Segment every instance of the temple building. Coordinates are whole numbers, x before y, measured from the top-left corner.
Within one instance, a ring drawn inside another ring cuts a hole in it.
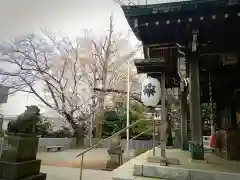
[[[203,130],[203,123],[201,117],[201,103],[209,103],[211,108],[211,117],[212,133],[216,132],[217,142],[217,154],[220,156],[230,160],[240,160],[240,155],[238,152],[240,148],[240,130],[238,125],[240,122],[240,82],[238,78],[240,77],[240,63],[239,59],[240,51],[240,0],[194,0],[190,1],[186,1],[147,5],[127,5],[121,6],[124,12],[127,20],[136,37],[143,43],[144,59],[136,59],[135,64],[139,73],[146,73],[150,76],[159,79],[160,82],[164,80],[167,88],[172,88],[177,87],[181,89],[181,137],[182,149],[188,148],[188,142],[192,141],[192,159],[203,159],[204,155],[202,134]],[[190,128],[188,128],[188,122],[190,122]],[[189,132],[191,135],[190,139],[188,136]]]

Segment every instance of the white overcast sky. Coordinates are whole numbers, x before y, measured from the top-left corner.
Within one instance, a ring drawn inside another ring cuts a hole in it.
[[[100,35],[108,28],[109,20],[109,16],[113,13],[115,27],[117,31],[127,32],[129,28],[128,24],[119,5],[112,0],[0,0],[0,42],[8,40],[18,36],[37,31],[41,28],[45,28],[53,30],[53,31],[62,32],[71,37],[81,36],[83,29],[92,29],[94,33]],[[28,95],[22,93],[8,99],[8,103],[3,106],[4,114],[9,115],[19,114],[24,110],[26,105],[36,104],[40,103],[35,99]]]
[[[83,29],[92,29],[95,34],[100,36],[108,27],[109,21],[109,17],[112,13],[114,16],[114,22],[116,30],[125,33],[129,30],[129,26],[119,5],[112,0],[0,0],[0,42],[14,38],[14,37],[37,31],[41,28],[45,28],[53,30],[53,31],[62,32],[71,37],[81,36]],[[19,114],[24,110],[26,105],[37,104],[39,103],[33,98],[29,96],[21,94],[16,95],[16,96],[9,98],[8,103],[4,105],[4,114],[9,115]],[[168,0],[148,0],[148,2],[165,2]],[[141,3],[145,3],[145,0],[139,0]]]

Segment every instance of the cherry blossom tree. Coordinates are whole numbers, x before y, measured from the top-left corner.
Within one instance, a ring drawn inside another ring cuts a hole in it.
[[[107,95],[106,90],[110,88],[117,89],[122,86],[122,82],[126,77],[126,62],[134,57],[140,46],[131,46],[127,39],[123,38],[119,33],[115,33],[113,24],[113,20],[111,16],[108,31],[106,31],[106,35],[99,38],[95,38],[87,34],[83,37],[71,40],[66,36],[61,36],[46,30],[41,31],[40,35],[32,34],[1,45],[0,50],[1,55],[0,60],[1,66],[0,70],[1,82],[10,87],[10,95],[20,91],[31,94],[37,98],[43,104],[47,107],[55,111],[66,119],[73,129],[75,136],[79,139],[84,135],[84,123],[92,117],[93,112],[96,112],[95,115],[100,115],[104,107],[104,102]],[[97,125],[97,135],[101,136],[102,123],[101,118],[96,116],[95,121]],[[94,91],[100,83],[102,91]]]

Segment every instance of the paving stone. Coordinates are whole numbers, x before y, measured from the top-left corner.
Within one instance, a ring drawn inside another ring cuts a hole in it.
[[[134,166],[134,170],[133,174],[136,176],[142,176],[143,174],[143,165],[141,165],[135,164]]]
[[[133,169],[125,169],[120,171],[119,171],[113,175],[112,180],[134,180],[135,178],[135,176],[133,174]]]
[[[178,168],[166,166],[145,166],[144,164],[143,169],[143,176],[145,177],[160,178],[168,180],[189,180],[190,174],[190,170],[181,168]]]
[[[156,178],[142,177],[137,177],[133,180],[165,180],[163,179]]]
[[[147,159],[148,162],[153,163],[160,163],[162,165],[166,166],[167,164],[176,165],[180,165],[180,160],[176,158],[168,158],[164,159],[160,156],[149,156]]]
[[[191,170],[191,180],[240,180],[240,174],[232,173],[223,173],[211,171],[203,171],[195,170]]]

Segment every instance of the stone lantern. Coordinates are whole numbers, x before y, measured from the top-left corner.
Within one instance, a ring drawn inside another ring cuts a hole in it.
[[[106,168],[111,170],[115,169],[120,166],[122,165],[123,161],[123,156],[122,158],[124,151],[122,148],[121,143],[121,138],[118,136],[112,138],[110,143],[110,147],[107,151],[109,155],[109,160],[107,161]]]

